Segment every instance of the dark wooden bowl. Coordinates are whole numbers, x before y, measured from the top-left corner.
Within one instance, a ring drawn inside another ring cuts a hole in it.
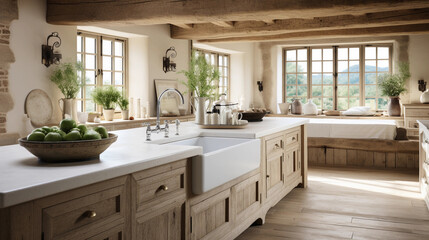
[[[262,121],[264,116],[268,113],[266,112],[242,112],[243,116],[242,115],[242,120],[246,120],[250,122],[253,122]]]
[[[19,139],[19,144],[25,148],[30,152],[37,157],[42,161],[50,163],[71,162],[87,160],[92,159],[98,159],[100,154],[106,150],[109,146],[117,140],[117,135],[110,133],[108,138],[96,140],[65,141],[53,142],[28,141],[26,137]]]

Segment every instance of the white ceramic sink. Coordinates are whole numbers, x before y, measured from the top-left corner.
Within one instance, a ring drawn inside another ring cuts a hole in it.
[[[188,139],[169,143],[166,144],[178,145],[197,146],[203,147],[203,154],[192,158],[192,190],[194,194],[201,194],[225,183],[251,171],[258,168],[260,165],[260,139],[254,139],[229,138],[207,137],[196,137]]]

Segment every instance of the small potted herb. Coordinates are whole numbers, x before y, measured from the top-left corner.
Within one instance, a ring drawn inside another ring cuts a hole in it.
[[[407,79],[409,79],[411,75],[409,71],[409,63],[405,62],[401,62],[399,65],[399,73],[395,74],[386,74],[379,76],[377,83],[380,89],[383,96],[387,96],[391,99],[388,104],[388,112],[389,116],[401,116],[401,111],[400,100],[399,96],[403,93],[407,91],[406,87],[406,83]]]
[[[118,104],[121,109],[122,119],[124,120],[128,120],[129,118],[129,103],[128,99],[123,96],[125,95],[122,95],[118,101]]]
[[[121,94],[119,90],[112,86],[108,86],[106,87],[96,88],[92,93],[91,95],[95,103],[103,106],[103,113],[105,120],[109,121],[113,120],[115,108],[118,101],[121,97]]]

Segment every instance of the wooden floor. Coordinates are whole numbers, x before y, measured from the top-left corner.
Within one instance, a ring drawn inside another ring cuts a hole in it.
[[[429,213],[419,193],[417,172],[408,172],[381,170],[329,168],[313,168],[309,169],[309,180],[308,189],[295,189],[267,213],[265,225],[259,226],[252,226],[237,238],[244,240],[259,239],[371,239],[395,239],[420,240],[429,239]]]

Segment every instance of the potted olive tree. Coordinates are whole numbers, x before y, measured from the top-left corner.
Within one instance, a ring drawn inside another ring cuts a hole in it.
[[[104,86],[106,87],[97,88],[93,91],[91,95],[95,103],[103,106],[103,113],[105,120],[109,121],[113,120],[115,108],[118,101],[121,97],[121,94],[119,90],[112,86]]]
[[[208,63],[204,55],[200,54],[193,50],[190,62],[188,71],[181,71],[187,78],[187,82],[181,82],[188,88],[194,99],[195,116],[196,118],[195,122],[198,124],[204,124],[204,115],[206,111],[206,102],[213,99],[216,95],[216,91],[220,75],[218,69]]]
[[[129,110],[128,105],[129,107],[129,102],[127,98],[124,97],[124,95],[121,95],[120,99],[118,100],[118,104],[121,109],[122,119],[124,120],[128,120],[129,118]]]
[[[82,71],[82,67],[81,63],[61,63],[53,72],[51,76],[50,75],[50,80],[57,85],[57,86],[63,94],[64,98],[59,99],[59,102],[62,102],[62,116],[63,120],[67,116],[71,118],[76,121],[78,121],[76,103],[75,99],[80,89],[81,85],[81,78],[77,71]]]
[[[388,112],[389,116],[400,116],[401,114],[400,98],[399,96],[403,93],[407,91],[406,86],[406,80],[410,78],[409,65],[407,62],[400,62],[399,65],[399,72],[395,74],[386,74],[379,76],[378,81],[378,86],[380,89],[383,96],[387,96],[391,99],[388,104]]]

